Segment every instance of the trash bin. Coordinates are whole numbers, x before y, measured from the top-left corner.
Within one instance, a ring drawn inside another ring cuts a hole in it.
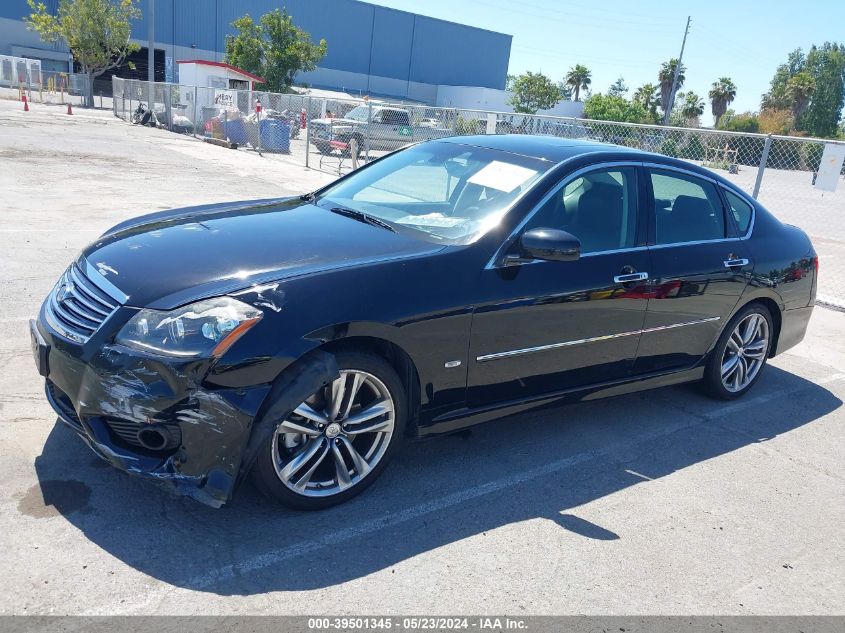
[[[276,119],[261,120],[259,124],[261,145],[262,150],[286,153],[290,153],[290,126],[287,121]]]
[[[239,118],[225,121],[224,127],[226,136],[230,142],[240,145],[245,145],[248,141],[246,129],[243,120]]]

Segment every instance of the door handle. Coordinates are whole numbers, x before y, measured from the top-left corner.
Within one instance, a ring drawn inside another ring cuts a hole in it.
[[[648,273],[644,272],[637,272],[639,273],[634,273],[618,275],[613,278],[615,283],[628,283],[638,281],[643,281],[648,279]]]
[[[749,260],[745,258],[736,258],[732,259],[724,260],[724,266],[727,268],[738,267],[745,266],[749,264]]]

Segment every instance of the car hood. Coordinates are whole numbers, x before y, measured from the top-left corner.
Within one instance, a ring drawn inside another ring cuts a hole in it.
[[[360,222],[305,202],[298,197],[200,206],[157,213],[133,219],[115,226],[84,250],[81,256],[127,296],[128,306],[169,309],[206,297],[225,294],[270,281],[392,259],[418,256],[441,250],[444,246]]]

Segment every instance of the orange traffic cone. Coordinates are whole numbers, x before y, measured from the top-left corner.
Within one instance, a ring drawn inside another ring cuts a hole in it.
[[[25,94],[23,96],[22,100],[24,104],[24,111],[27,112],[29,111],[28,101]]]
[[[68,102],[67,109],[67,113],[68,115],[72,115],[73,114],[71,104],[72,103]]]

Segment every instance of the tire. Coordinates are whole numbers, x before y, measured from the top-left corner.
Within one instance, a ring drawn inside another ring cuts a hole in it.
[[[757,381],[762,373],[771,349],[774,331],[770,311],[761,303],[752,303],[742,308],[732,319],[724,329],[705,367],[705,373],[702,384],[706,393],[715,398],[725,400],[737,399],[749,391]]]
[[[290,507],[303,510],[323,509],[344,502],[362,492],[378,478],[404,439],[407,415],[407,398],[403,384],[393,367],[382,357],[363,351],[340,351],[334,356],[342,376],[310,397],[283,420],[278,421],[274,434],[260,449],[253,472],[257,487],[268,496]],[[354,399],[349,403],[347,393],[353,393]]]

